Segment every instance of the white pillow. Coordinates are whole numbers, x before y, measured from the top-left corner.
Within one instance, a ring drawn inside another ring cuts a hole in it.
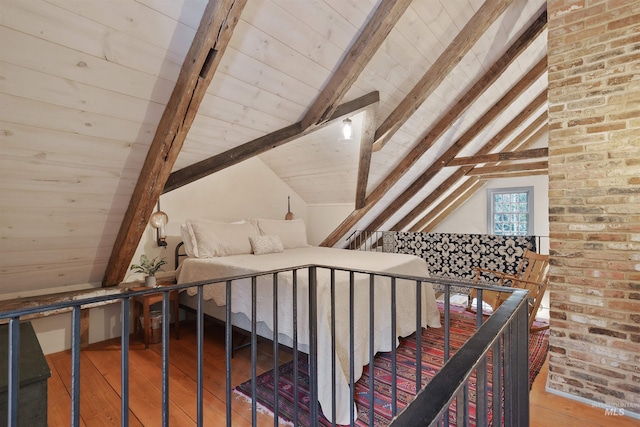
[[[284,249],[288,249],[304,247],[308,247],[306,231],[305,225],[302,219],[286,220],[257,219],[257,224],[261,235],[275,235],[279,236],[283,244]]]
[[[280,253],[284,251],[283,244],[279,236],[275,235],[265,235],[263,236],[251,236],[249,239],[255,255],[258,255],[274,253]]]
[[[252,253],[252,249],[249,237],[254,236],[259,234],[255,225],[249,222],[245,222],[233,224],[202,220],[187,220],[187,225],[195,239],[196,244],[194,248],[194,252],[200,258],[206,258],[242,254],[248,254]]]
[[[196,257],[198,256],[195,250],[196,247],[195,238],[189,230],[186,224],[182,224],[180,228],[181,235],[186,255],[190,257]]]

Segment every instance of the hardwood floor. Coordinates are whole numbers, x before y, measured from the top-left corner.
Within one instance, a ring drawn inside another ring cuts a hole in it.
[[[120,425],[120,351],[119,340],[111,340],[91,345],[81,351],[81,386],[80,409],[82,426],[97,426]],[[145,351],[143,342],[132,338],[130,348],[129,387],[130,391],[129,426],[158,426],[162,424],[161,401],[161,344],[153,344]],[[536,427],[560,425],[564,427],[576,426],[585,427],[610,426],[623,427],[640,425],[638,421],[625,417],[605,416],[604,410],[547,393],[544,389],[548,368],[546,363],[533,385],[531,396],[531,426]],[[196,382],[195,325],[187,323],[181,326],[181,340],[170,340],[170,426],[193,426],[196,422]],[[204,357],[205,368],[204,415],[207,425],[225,425],[225,377],[224,332],[222,326],[207,323],[205,334]],[[66,351],[45,356],[53,373],[49,381],[48,417],[50,426],[70,426],[71,353]],[[248,348],[238,351],[234,357],[232,379],[234,386],[249,379],[251,375]],[[251,426],[251,405],[242,398],[233,397],[233,426]],[[264,343],[259,345],[258,358],[258,374],[273,368],[272,345]],[[273,426],[273,420],[268,414],[258,414],[258,426]],[[283,362],[290,359],[289,354],[281,350],[278,358]]]
[[[530,427],[546,427],[551,426],[574,427],[640,427],[640,421],[626,416],[620,416],[606,415],[604,409],[546,392],[545,387],[549,369],[549,363],[548,358],[541,371],[535,380],[530,395]]]
[[[80,403],[81,425],[86,426],[120,425],[120,347],[119,338],[91,345],[81,351],[81,390]],[[130,343],[129,386],[129,426],[162,426],[162,411],[161,344],[150,344],[150,348],[145,350],[142,341],[132,338]],[[197,421],[196,402],[196,344],[195,324],[181,324],[180,340],[170,339],[169,389],[170,393],[169,426],[195,426]],[[226,414],[225,397],[225,373],[224,331],[222,327],[213,323],[206,326],[204,349],[204,415],[207,425],[225,425]],[[53,373],[49,382],[48,418],[50,426],[70,426],[71,355],[70,350],[45,356]],[[232,379],[234,386],[251,378],[250,349],[238,350],[234,357]],[[235,398],[233,402],[233,426],[251,426],[251,405],[241,398]],[[273,368],[272,346],[265,343],[259,345],[257,370],[259,374]],[[273,417],[258,413],[258,426],[273,426]],[[281,363],[290,360],[289,355],[281,350],[279,357]]]

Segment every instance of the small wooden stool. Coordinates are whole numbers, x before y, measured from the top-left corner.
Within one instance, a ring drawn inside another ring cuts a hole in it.
[[[151,333],[150,323],[150,306],[158,302],[162,302],[163,298],[163,292],[161,292],[137,296],[133,297],[133,310],[134,332],[134,336],[138,335],[139,326],[140,306],[142,306],[144,319],[144,329],[143,333],[145,348],[149,348],[149,341]],[[169,292],[170,304],[173,304],[173,317],[176,339],[179,339],[179,290],[173,290]],[[145,287],[136,287],[130,289],[135,291],[139,290],[148,289]]]

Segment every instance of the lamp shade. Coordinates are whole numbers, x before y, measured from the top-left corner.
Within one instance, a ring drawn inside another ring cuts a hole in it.
[[[164,227],[168,222],[168,218],[167,214],[161,211],[157,211],[152,214],[150,219],[150,223],[154,228],[158,228],[159,229]]]

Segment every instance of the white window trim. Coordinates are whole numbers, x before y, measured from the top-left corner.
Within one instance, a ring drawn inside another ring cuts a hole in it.
[[[495,193],[528,193],[528,213],[529,215],[527,227],[527,235],[534,235],[534,186],[528,186],[526,187],[517,187],[495,188],[487,189],[487,234],[494,235],[494,228],[493,197]]]

